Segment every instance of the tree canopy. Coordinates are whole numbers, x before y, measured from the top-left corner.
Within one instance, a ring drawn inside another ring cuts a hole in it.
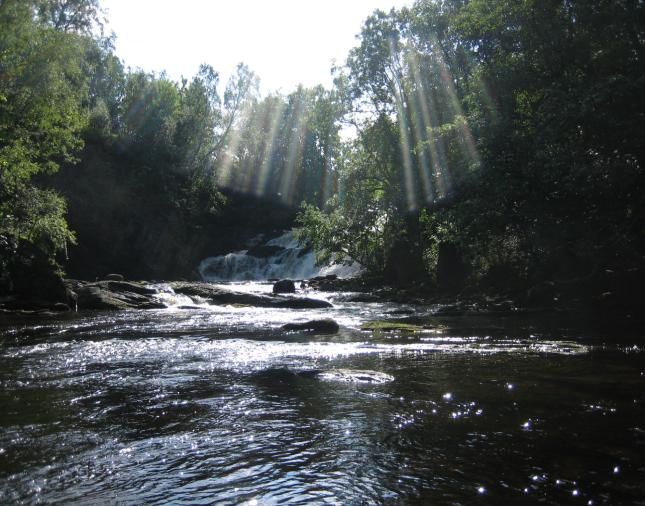
[[[2,290],[17,290],[35,265],[58,272],[69,246],[78,240],[80,250],[93,242],[93,252],[104,253],[106,241],[122,246],[136,240],[125,262],[149,253],[170,262],[181,262],[180,245],[226,226],[218,218],[225,208],[223,187],[301,207],[298,237],[313,246],[320,261],[359,261],[369,272],[401,284],[421,283],[438,288],[490,287],[503,291],[525,289],[542,280],[562,283],[617,269],[642,268],[645,241],[643,171],[645,7],[640,1],[462,0],[417,0],[411,8],[375,12],[367,18],[344,66],[336,67],[333,89],[300,87],[290,93],[259,96],[257,75],[241,63],[226,84],[212,65],[202,64],[193,77],[176,83],[164,74],[126,69],[114,52],[113,38],[102,35],[104,16],[98,0],[0,0],[0,277]],[[459,266],[459,272],[447,272],[445,265]]]
[[[385,272],[392,262],[411,264],[401,252],[414,253],[430,281],[436,278],[441,244],[452,244],[470,268],[471,281],[526,286],[541,280],[576,278],[606,268],[643,263],[643,122],[645,110],[642,94],[645,8],[641,2],[442,0],[421,0],[408,10],[374,13],[363,25],[358,46],[351,51],[341,81],[355,122],[360,128],[357,138],[346,147],[337,196],[324,210],[307,207],[301,215],[301,238],[310,240],[325,259],[332,253],[358,261],[375,272]],[[413,277],[421,281],[417,268]],[[404,271],[393,276],[406,278]]]

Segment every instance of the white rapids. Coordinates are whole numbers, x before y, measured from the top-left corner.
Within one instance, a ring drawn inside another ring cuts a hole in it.
[[[288,231],[282,235],[268,241],[263,245],[276,248],[276,252],[272,255],[262,258],[247,254],[249,250],[242,250],[219,256],[209,257],[203,260],[197,269],[202,279],[209,282],[244,281],[256,281],[274,279],[309,279],[313,277],[334,274],[340,277],[349,277],[357,275],[361,269],[359,264],[348,265],[334,264],[323,266],[316,266],[314,251],[305,251],[297,242],[292,231]]]

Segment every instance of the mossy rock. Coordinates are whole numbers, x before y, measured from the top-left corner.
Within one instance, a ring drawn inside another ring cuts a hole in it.
[[[366,322],[361,325],[361,330],[368,331],[380,331],[384,332],[395,331],[409,332],[412,333],[421,332],[429,328],[421,325],[420,325],[390,321],[382,321],[378,320],[376,321],[372,321]]]
[[[283,326],[282,329],[290,331],[307,331],[319,333],[335,333],[339,331],[339,326],[337,322],[329,318],[313,320],[301,323],[290,323]]]

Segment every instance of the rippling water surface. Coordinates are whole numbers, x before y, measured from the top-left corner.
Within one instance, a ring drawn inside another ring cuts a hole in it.
[[[432,318],[431,308],[417,309],[414,318],[433,327],[420,334],[362,332],[359,325],[366,320],[389,317],[398,305],[343,303],[339,294],[326,294],[336,307],[315,311],[196,306],[155,311],[106,312],[0,323],[0,503],[104,504],[325,504],[417,503],[450,504],[645,504],[645,361],[638,339],[622,339],[620,335],[593,335],[550,322],[495,318]],[[331,336],[282,331],[283,323],[329,316],[341,323],[340,333]],[[240,288],[262,292],[267,286],[245,284]]]

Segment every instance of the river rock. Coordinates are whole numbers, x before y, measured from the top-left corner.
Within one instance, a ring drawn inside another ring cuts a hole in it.
[[[369,370],[343,369],[331,369],[329,370],[320,371],[317,375],[318,378],[322,380],[356,383],[363,383],[380,384],[390,382],[394,380],[394,377],[388,374],[379,371]]]
[[[332,319],[327,318],[323,319],[312,320],[301,323],[290,323],[283,326],[282,329],[289,331],[309,331],[319,333],[336,333],[339,329],[338,323]]]
[[[199,297],[206,300],[209,304],[224,305],[242,304],[257,307],[267,307],[293,309],[312,309],[333,307],[331,303],[321,300],[308,298],[260,295],[234,291],[206,283],[184,283],[177,282],[169,284],[175,292],[192,297]]]
[[[327,301],[310,298],[292,297],[286,298],[278,298],[271,307],[294,309],[320,309],[333,307],[333,305]]]
[[[276,282],[273,286],[273,293],[277,294],[278,293],[295,293],[296,289],[295,284],[292,280],[287,279],[283,279]]]
[[[152,309],[165,308],[166,306],[154,298],[157,290],[138,283],[119,281],[100,281],[92,283],[73,282],[73,286],[74,290],[77,295],[78,310],[95,309],[113,310],[132,309]]]
[[[124,276],[120,274],[113,273],[111,274],[107,274],[104,278],[104,280],[113,281],[124,281]]]

